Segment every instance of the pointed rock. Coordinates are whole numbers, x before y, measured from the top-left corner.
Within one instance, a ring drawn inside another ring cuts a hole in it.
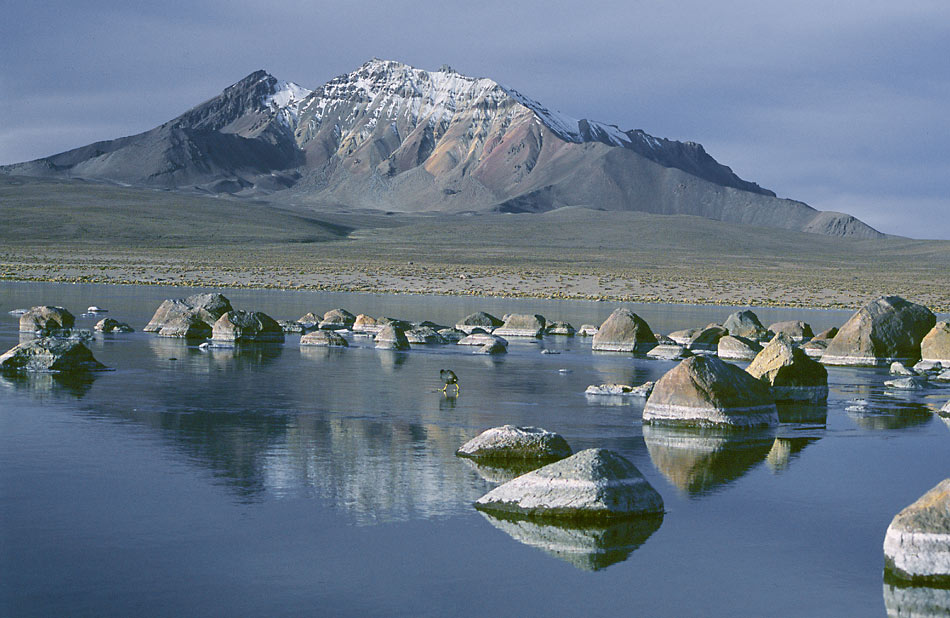
[[[895,361],[914,362],[920,358],[922,338],[935,326],[936,318],[929,309],[896,296],[883,296],[870,302],[855,313],[832,340],[821,359],[824,364],[841,365],[888,366]]]
[[[826,401],[828,396],[827,371],[820,363],[812,359],[804,352],[793,345],[791,340],[786,334],[779,334],[758,354],[746,370],[753,377],[771,386],[774,399],[778,402],[799,402],[818,403]]]
[[[478,509],[515,513],[527,516],[576,520],[592,520],[618,518],[663,513],[663,499],[630,461],[622,456],[606,449],[589,449],[524,475],[496,488],[474,503]]]
[[[776,406],[769,387],[736,366],[711,356],[695,356],[685,360],[665,374],[656,384],[644,408],[643,421],[685,425],[726,425],[740,428],[778,425]]]
[[[601,326],[593,337],[592,344],[592,349],[596,351],[645,352],[651,349],[657,345],[655,336],[647,323],[636,314],[623,306],[613,311]]]
[[[946,479],[896,515],[887,530],[884,542],[885,568],[887,574],[901,580],[917,583],[939,584],[944,585],[950,584],[950,479]]]
[[[769,338],[769,331],[763,326],[754,312],[750,310],[743,310],[731,314],[722,325],[730,335],[744,337],[753,340],[761,340]]]
[[[329,311],[325,313],[322,320],[320,321],[319,328],[325,330],[339,330],[352,328],[357,317],[344,309],[337,308]]]
[[[410,346],[404,330],[395,326],[387,325],[382,328],[375,337],[375,347],[378,349],[403,350],[409,350]]]

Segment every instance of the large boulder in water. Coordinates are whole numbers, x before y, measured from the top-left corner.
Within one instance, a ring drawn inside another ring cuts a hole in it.
[[[944,366],[950,366],[950,321],[942,321],[937,323],[923,339],[921,343],[921,354],[922,360],[931,362],[940,363]]]
[[[342,347],[348,347],[348,342],[344,337],[331,330],[317,330],[306,334],[301,337],[300,342],[300,346]]]
[[[383,326],[379,324],[376,318],[365,314],[357,315],[351,328],[353,332],[368,333],[374,334],[379,332]]]
[[[193,295],[183,299],[166,299],[158,308],[150,321],[143,330],[147,332],[159,332],[168,324],[173,321],[184,323],[179,318],[195,317],[211,327],[222,316],[233,309],[228,299],[220,293],[206,293]],[[168,333],[173,329],[169,329],[164,336],[175,336]]]
[[[419,326],[405,332],[409,344],[445,344],[449,342],[440,333],[430,326]]]
[[[728,316],[723,325],[730,335],[743,337],[754,340],[768,339],[769,335],[768,329],[763,326],[754,312],[750,310],[744,310],[732,313]]]
[[[785,321],[774,323],[767,328],[775,335],[782,334],[788,336],[793,342],[801,342],[814,337],[814,334],[810,325],[802,321]]]
[[[542,316],[538,314],[509,314],[506,318],[502,326],[494,330],[493,333],[499,336],[532,337],[536,338],[542,336],[546,323],[546,319]]]
[[[326,312],[319,324],[319,328],[325,330],[334,330],[351,329],[355,322],[356,316],[344,309],[338,308]]]
[[[596,351],[645,352],[657,345],[656,337],[646,322],[636,314],[624,307],[615,309],[599,328],[592,341],[592,349]]]
[[[375,337],[375,347],[379,349],[402,350],[409,350],[410,346],[404,330],[396,326],[388,325],[382,328]]]
[[[103,364],[96,360],[88,347],[79,340],[50,337],[40,337],[20,344],[9,350],[0,357],[0,370],[10,372],[59,372],[63,373],[81,371],[101,370],[106,368]]]
[[[818,403],[826,401],[828,395],[827,370],[818,362],[809,357],[805,352],[795,347],[787,335],[779,334],[760,352],[746,369],[750,375],[771,387],[773,398],[778,402],[799,402]]]
[[[516,478],[494,489],[476,501],[475,506],[481,510],[515,513],[526,516],[578,520],[600,520],[662,513],[664,509],[662,498],[633,464],[621,455],[605,449],[589,449]]]
[[[762,349],[762,346],[756,342],[746,338],[730,335],[726,335],[719,339],[717,346],[717,354],[721,359],[740,360],[753,360]]]
[[[182,313],[171,317],[163,323],[161,327],[157,332],[158,336],[163,337],[171,337],[193,339],[204,339],[210,337],[213,331],[213,325],[210,325],[195,313],[188,314]]]
[[[712,356],[695,356],[685,360],[665,374],[656,384],[644,408],[643,421],[684,425],[722,425],[743,428],[761,426],[773,426],[778,424],[777,410],[769,387],[738,367]]]
[[[950,585],[950,479],[945,479],[915,502],[904,509],[894,517],[887,530],[884,542],[885,569],[888,576],[913,583],[938,584],[944,586]]]
[[[828,346],[821,358],[823,364],[842,365],[887,366],[896,361],[913,363],[920,358],[921,340],[935,326],[936,318],[929,309],[896,296],[888,296],[875,299],[857,311],[839,331]]]
[[[455,328],[469,334],[476,328],[480,328],[489,333],[496,328],[500,327],[503,323],[503,321],[492,315],[485,312],[475,312],[465,317],[456,324]]]
[[[74,327],[75,318],[69,311],[62,307],[54,306],[36,306],[19,316],[19,332],[39,332],[47,334],[56,331]]]
[[[687,342],[686,347],[691,350],[713,350],[717,348],[719,340],[730,333],[723,327],[716,324],[710,324],[705,328],[694,332]]]
[[[262,312],[230,311],[220,317],[213,326],[212,339],[216,341],[229,342],[284,342],[284,333],[282,327],[272,318]]]
[[[511,461],[552,461],[562,459],[571,455],[572,450],[564,438],[558,434],[536,427],[517,427],[510,424],[486,430],[460,447],[456,452],[457,456],[500,463]]]

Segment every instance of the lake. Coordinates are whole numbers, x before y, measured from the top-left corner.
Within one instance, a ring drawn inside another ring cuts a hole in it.
[[[950,398],[950,387],[903,395],[885,392],[886,369],[829,368],[828,408],[806,409],[802,421],[740,436],[642,426],[642,401],[587,398],[585,387],[610,381],[637,384],[663,376],[675,363],[591,352],[589,338],[548,337],[538,343],[512,339],[508,355],[485,358],[462,346],[416,346],[409,352],[377,351],[369,338],[353,338],[349,349],[301,348],[292,334],[284,343],[207,350],[140,331],[162,300],[203,290],[176,288],[2,282],[0,286],[0,351],[18,343],[17,319],[6,312],[39,304],[63,305],[78,316],[90,304],[110,309],[106,315],[134,325],[137,333],[97,336],[89,345],[98,359],[115,370],[76,380],[43,375],[0,379],[0,616],[424,615],[873,616],[910,608],[936,590],[890,588],[882,580],[884,532],[895,514],[950,474],[950,429],[935,412]],[[561,433],[576,451],[596,446],[613,449],[631,460],[663,497],[667,510],[662,520],[579,530],[481,515],[471,503],[506,478],[504,471],[485,469],[453,456],[459,446],[485,429],[507,423],[538,426]],[[223,290],[236,308],[260,310],[282,320],[341,307],[357,313],[451,324],[472,311],[541,313],[549,319],[599,325],[616,305],[586,302],[242,290]],[[660,333],[724,320],[734,307],[627,304]],[[818,330],[844,323],[852,312],[756,308],[762,323],[802,318]],[[438,371],[447,366],[460,376],[461,396],[444,397]],[[97,318],[77,318],[77,326],[90,329]]]

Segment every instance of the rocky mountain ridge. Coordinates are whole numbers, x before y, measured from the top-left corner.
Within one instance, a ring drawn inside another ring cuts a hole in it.
[[[445,66],[437,71],[421,70],[399,62],[374,59],[348,74],[337,77],[312,91],[259,70],[229,87],[220,95],[151,130],[134,136],[100,142],[26,163],[7,166],[1,170],[22,175],[83,178],[142,186],[258,197],[320,209],[354,208],[404,212],[541,212],[567,206],[609,210],[634,210],[662,214],[691,214],[725,221],[869,239],[883,235],[848,214],[817,211],[804,203],[777,198],[774,193],[742,179],[708,155],[700,144],[656,138],[641,130],[625,131],[606,123],[568,117],[490,79],[466,77]]]

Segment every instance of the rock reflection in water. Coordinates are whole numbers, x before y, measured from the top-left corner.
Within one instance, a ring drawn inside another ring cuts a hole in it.
[[[897,399],[888,398],[883,400],[872,397],[853,400],[845,408],[848,415],[859,427],[869,430],[892,430],[924,425],[932,419],[932,410],[922,403]]]
[[[826,404],[786,403],[777,403],[776,406],[778,413],[779,421],[782,423],[826,424],[827,420],[828,408]]]
[[[24,374],[11,373],[7,374],[0,373],[0,383],[3,387],[27,392],[39,399],[63,397],[80,399],[86,395],[94,383],[97,375],[93,372],[55,373],[32,372]]]
[[[642,517],[605,524],[583,526],[555,524],[548,521],[521,518],[478,511],[489,523],[523,544],[540,549],[550,555],[565,561],[579,569],[589,571],[598,571],[625,560],[659,528],[663,520],[663,515]]]
[[[787,469],[792,460],[796,459],[804,448],[813,442],[817,441],[819,437],[777,437],[774,442],[767,456],[766,461],[768,467],[774,472],[778,473]]]
[[[752,468],[766,459],[774,444],[774,430],[743,432],[709,428],[694,428],[647,425],[643,426],[644,441],[653,464],[675,486],[693,497],[710,493],[742,476]]]
[[[522,475],[542,467],[544,463],[534,463],[526,462],[502,467],[479,463],[474,460],[467,458],[460,458],[466,465],[477,473],[480,478],[490,483],[499,484],[507,482]]]
[[[919,586],[912,586],[889,581],[886,577],[883,586],[883,593],[885,606],[888,617],[913,618],[928,618],[945,617],[950,615],[950,590],[942,588],[931,588]]]

